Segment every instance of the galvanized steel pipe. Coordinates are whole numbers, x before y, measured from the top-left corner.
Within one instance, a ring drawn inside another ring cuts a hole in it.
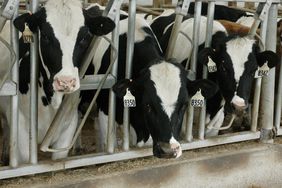
[[[215,6],[215,2],[209,2],[208,5],[207,22],[206,34],[205,47],[210,47],[212,38],[213,22],[214,18]],[[205,127],[206,109],[206,105],[204,105],[201,109],[200,113],[199,126],[199,134],[198,136],[200,140],[202,140],[204,139],[205,131]],[[208,71],[207,73],[207,68],[205,65],[203,68],[203,78],[206,79],[207,77]]]
[[[129,12],[128,25],[127,44],[126,61],[126,65],[125,78],[131,78],[132,70],[132,63],[134,51],[135,32],[135,28],[136,8],[136,0],[129,0]],[[130,112],[128,107],[124,107],[123,122],[123,150],[128,151],[129,149],[129,139],[130,119]]]
[[[35,165],[38,161],[37,150],[37,141],[38,111],[38,35],[35,33],[33,34],[34,42],[30,44],[30,62],[31,67],[30,90],[31,91],[30,98],[30,131],[29,129],[30,137],[30,148],[29,146],[30,154],[30,163]],[[34,13],[38,10],[39,6],[39,4],[38,0],[33,0],[31,3],[31,12]]]
[[[191,62],[190,67],[190,71],[193,73],[194,77],[193,79],[195,79],[196,71],[197,57],[199,41],[200,23],[201,16],[201,12],[202,2],[198,1],[196,2],[195,3],[195,12],[194,16],[193,35],[193,47]],[[194,107],[192,107],[189,103],[188,108],[187,122],[186,133],[186,140],[188,141],[192,141],[191,139],[193,138],[192,133],[193,128],[194,112]]]
[[[260,100],[261,94],[261,90],[262,78],[257,78],[255,82],[255,89],[253,103],[252,108],[251,125],[251,130],[252,132],[256,132],[257,131],[258,121]],[[262,41],[265,45],[266,37],[267,23],[267,19],[263,20],[261,25],[260,36],[262,40]]]
[[[116,108],[115,110],[116,104],[116,98],[115,94],[111,88],[109,91],[109,104],[108,121],[107,140],[107,152],[109,153],[113,153],[115,148],[116,132],[115,122],[116,112]],[[112,50],[111,51],[111,61],[115,61],[112,69],[111,74],[116,78],[117,78],[118,64],[118,59],[119,35],[119,29],[120,13],[120,9],[117,9],[116,12],[115,22],[116,26],[112,33],[112,41],[114,46],[117,50],[116,52]]]
[[[9,154],[10,160],[10,165],[13,169],[14,168],[18,166],[18,127],[19,117],[18,119],[19,111],[19,100],[18,95],[17,95],[11,97],[11,112],[10,139],[10,150]],[[19,93],[19,88],[18,86],[19,80],[19,35],[18,30],[13,26],[15,25],[11,24],[11,44],[14,51],[16,55],[16,60],[13,66],[12,71],[12,75],[11,77],[12,81],[16,83],[17,87],[17,94]],[[17,6],[16,5],[15,13],[12,20],[14,20],[18,15],[18,11],[19,7]]]
[[[274,112],[274,96],[275,74],[275,68],[274,68],[270,70],[269,75],[263,78],[262,83],[262,94],[261,99],[262,97],[261,106],[261,118],[262,116],[261,123],[262,128],[261,130],[262,134],[261,135],[261,141],[265,143],[272,142],[273,142],[272,136],[272,129],[274,124],[273,120]],[[274,33],[272,32],[277,30],[277,15],[278,9],[277,4],[272,4],[269,11],[268,24],[266,40],[266,49],[269,50],[276,51],[276,34],[272,34]]]

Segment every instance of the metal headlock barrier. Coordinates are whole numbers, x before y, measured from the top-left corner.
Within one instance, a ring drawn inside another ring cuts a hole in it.
[[[128,107],[124,109],[123,142],[122,147],[123,151],[115,152],[115,141],[116,133],[114,124],[115,122],[115,94],[110,90],[109,103],[109,114],[107,142],[107,148],[105,153],[96,153],[71,157],[65,159],[54,161],[38,161],[37,140],[37,100],[37,84],[36,80],[38,72],[37,61],[38,37],[34,35],[35,40],[31,47],[31,99],[30,148],[30,159],[29,164],[19,164],[17,158],[17,146],[18,109],[19,105],[18,96],[18,71],[19,67],[18,56],[18,31],[11,25],[11,43],[16,55],[16,61],[13,67],[11,81],[6,81],[0,92],[0,96],[4,95],[8,95],[12,96],[11,102],[10,149],[10,162],[9,166],[0,167],[0,179],[22,176],[86,166],[129,159],[151,156],[153,152],[151,148],[138,149],[130,148],[129,141],[129,112]],[[189,106],[187,115],[186,132],[185,137],[181,144],[182,150],[189,150],[198,148],[256,139],[260,139],[264,142],[272,142],[271,134],[274,124],[277,130],[278,135],[282,135],[281,120],[282,80],[282,70],[280,69],[279,89],[276,95],[275,112],[274,117],[274,70],[270,71],[268,77],[261,78],[256,80],[256,89],[253,106],[251,130],[237,133],[225,134],[211,138],[205,138],[205,107],[201,109],[198,134],[194,139],[193,135],[194,108]],[[119,42],[119,11],[123,0],[110,0],[103,14],[114,20],[117,26],[112,33],[112,38],[109,46],[112,46],[111,57],[111,64],[112,68],[109,76],[103,75],[89,76],[83,77],[93,57],[101,39],[100,37],[94,37],[89,47],[83,60],[83,65],[80,70],[81,86],[80,90],[98,89],[105,88],[110,89],[116,80],[117,74],[117,58]],[[276,35],[273,35],[273,31],[276,31],[276,24],[279,0],[241,0],[237,2],[256,2],[260,3],[257,11],[254,16],[256,20],[251,30],[250,35],[254,34],[260,22],[262,22],[261,31],[261,37],[266,49],[275,51],[276,43]],[[65,97],[40,147],[42,151],[54,152],[69,149],[71,148],[81,130],[83,123],[81,123],[74,138],[72,143],[69,147],[56,149],[50,147],[51,140],[54,133],[62,121],[64,121],[65,114],[73,108],[73,101],[77,101],[78,91]],[[132,61],[134,49],[134,35],[136,8],[136,0],[129,0],[129,21],[126,61],[126,78],[131,78]],[[193,38],[193,48],[189,71],[194,79],[196,78],[196,66],[198,49],[194,47],[199,45],[200,21],[202,1],[196,1],[195,6]],[[177,15],[169,43],[169,47],[166,53],[166,58],[170,58],[175,45],[176,40],[179,33],[180,25],[189,8],[190,0],[179,0],[176,10]],[[208,16],[206,35],[205,47],[209,47],[211,42],[213,22],[213,17],[215,9],[215,1],[208,1]],[[15,2],[13,15],[8,19],[15,19],[18,15],[18,9],[19,1],[13,1],[11,0],[2,2],[2,8],[5,8],[5,3]],[[39,6],[39,0],[32,0],[30,6],[32,12],[36,12]],[[257,129],[258,124],[259,109],[261,112],[261,131]],[[7,18],[0,14],[0,26],[3,25]],[[203,77],[207,78],[207,70],[204,68]],[[229,2],[229,0],[219,0],[216,2]],[[11,87],[6,86],[6,82],[10,83]],[[95,102],[95,97],[90,106]],[[86,113],[85,120],[89,112]],[[84,3],[89,3],[85,0]]]

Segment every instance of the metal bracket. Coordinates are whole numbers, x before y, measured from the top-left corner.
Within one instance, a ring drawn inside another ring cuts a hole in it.
[[[186,16],[188,14],[188,10],[190,5],[191,0],[179,0],[177,4],[175,12],[176,14],[180,14],[184,16]]]
[[[274,130],[272,129],[266,129],[262,128],[260,131],[261,133],[260,138],[260,142],[269,144],[270,142],[270,144],[274,142],[274,138],[276,135],[274,134],[276,134]]]
[[[121,4],[122,4],[124,0],[115,0],[112,5],[110,9],[107,17],[108,17],[114,21],[116,17],[118,9],[119,10],[120,10]]]
[[[258,29],[260,22],[264,20],[268,14],[269,10],[270,6],[271,8],[272,2],[274,0],[267,0],[266,3],[260,3],[254,16],[255,20],[251,27],[251,28],[249,32],[249,36],[253,38],[256,34],[256,30]]]
[[[5,6],[5,1],[3,5],[4,9],[3,7],[1,15],[2,16],[8,19],[12,19],[13,16],[15,12],[17,5],[18,7],[19,1],[20,0],[8,0],[6,5]]]
[[[263,21],[266,17],[269,11],[270,6],[271,7],[273,0],[267,0],[266,3],[260,3],[257,9],[256,14],[261,21]]]

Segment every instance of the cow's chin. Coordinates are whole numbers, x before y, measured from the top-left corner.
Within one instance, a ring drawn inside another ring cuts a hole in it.
[[[64,94],[65,93],[61,92],[55,91],[53,96],[52,97],[51,104],[54,109],[58,109],[62,102],[62,101]]]

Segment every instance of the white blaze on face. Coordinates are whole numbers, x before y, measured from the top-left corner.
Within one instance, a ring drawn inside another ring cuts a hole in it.
[[[234,76],[237,83],[238,83],[245,69],[245,64],[248,60],[248,57],[251,52],[252,52],[252,48],[255,41],[256,40],[252,40],[246,37],[242,38],[238,38],[231,40],[226,43],[227,52],[229,55],[231,59],[233,66],[234,72]]]
[[[74,68],[73,61],[73,54],[76,41],[78,33],[81,27],[84,26],[84,19],[81,2],[77,0],[49,0],[45,6],[47,16],[46,21],[49,22],[53,29],[56,38],[59,41],[62,53],[62,70],[55,75],[55,78],[61,76],[70,76],[76,78],[77,82],[76,89],[78,89],[79,85],[78,70]]]
[[[157,95],[160,98],[163,109],[169,118],[171,118],[171,116],[175,109],[175,107],[178,97],[181,85],[180,75],[180,71],[179,68],[172,64],[171,64],[164,61],[160,63],[150,67],[151,79],[154,83]]]
[[[169,142],[170,143],[170,147],[175,150],[176,150],[177,154],[176,152],[176,157],[174,158],[179,158],[182,154],[182,149],[180,143],[172,136]]]

